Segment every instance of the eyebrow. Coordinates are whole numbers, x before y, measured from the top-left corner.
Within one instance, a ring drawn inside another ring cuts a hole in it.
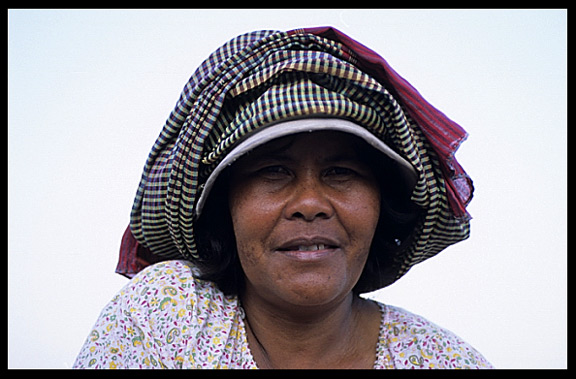
[[[335,163],[347,161],[356,161],[363,162],[359,153],[355,152],[344,152],[335,154],[327,157],[325,160],[328,163]]]

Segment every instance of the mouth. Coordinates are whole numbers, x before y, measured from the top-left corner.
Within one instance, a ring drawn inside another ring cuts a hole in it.
[[[338,246],[321,243],[317,243],[319,244],[300,245],[296,245],[284,247],[277,249],[279,251],[287,251],[285,252],[292,251],[304,252],[308,251],[312,252],[322,250],[332,249],[336,249],[337,247]]]
[[[317,259],[331,254],[339,249],[338,243],[328,238],[300,238],[288,241],[280,245],[276,250],[278,252],[291,257],[306,260]]]

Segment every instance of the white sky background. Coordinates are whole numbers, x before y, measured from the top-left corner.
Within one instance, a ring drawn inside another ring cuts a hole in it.
[[[567,10],[184,10],[109,11],[105,10],[9,10],[8,15],[8,150],[8,304],[9,368],[70,367],[102,308],[128,280],[114,273],[120,240],[129,220],[130,209],[146,157],[189,76],[212,51],[239,33],[260,29],[293,29],[298,27],[332,25],[378,52],[432,103],[471,133],[456,156],[473,179],[477,191],[468,211],[472,214],[472,237],[414,268],[396,284],[375,294],[376,299],[417,313],[463,337],[499,368],[558,368],[567,366]]]

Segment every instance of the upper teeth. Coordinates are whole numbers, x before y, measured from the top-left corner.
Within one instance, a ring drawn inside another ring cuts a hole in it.
[[[313,245],[308,246],[304,246],[302,245],[298,246],[298,251],[312,251],[323,250],[325,249],[325,245],[323,244],[315,244]]]

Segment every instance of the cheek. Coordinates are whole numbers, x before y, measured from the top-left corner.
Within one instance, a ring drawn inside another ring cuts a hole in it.
[[[380,216],[380,194],[378,188],[370,186],[359,191],[355,194],[351,194],[352,197],[341,203],[341,207],[343,215],[342,221],[346,223],[350,231],[354,231],[353,234],[358,243],[371,244]]]
[[[271,214],[272,210],[268,209],[262,201],[257,201],[262,198],[252,192],[241,191],[239,187],[230,192],[235,194],[229,197],[229,203],[238,256],[243,271],[247,282],[252,286],[268,288],[273,280],[282,281],[282,278],[276,278],[278,270],[273,270],[269,265],[269,248],[268,237],[272,232],[272,227],[275,223]]]
[[[236,186],[231,188],[229,200],[229,207],[239,256],[241,260],[247,263],[256,264],[259,258],[265,251],[267,237],[271,232],[271,227],[274,223],[273,210],[266,206],[266,202],[262,201],[262,196],[249,187],[241,186]]]
[[[230,209],[233,227],[238,247],[245,246],[247,242],[254,241],[252,234],[255,229],[253,224],[258,222],[258,218],[253,217],[254,213],[246,211],[253,208],[249,201],[246,201],[246,197],[237,194],[235,190],[236,195],[231,196],[230,201]]]
[[[347,228],[350,234],[351,240],[351,253],[348,257],[348,267],[350,271],[350,277],[354,278],[354,284],[358,281],[363,271],[368,258],[380,216],[380,199],[379,192],[374,193],[370,192],[368,197],[364,197],[363,201],[359,201],[355,204],[362,204],[360,206],[349,208],[347,213],[348,217]]]
[[[380,216],[380,197],[378,191],[370,191],[359,195],[353,202],[347,201],[347,208],[342,208],[343,217],[341,218],[350,238],[349,254],[347,258],[350,275],[358,280],[364,268],[366,262],[368,258]],[[351,207],[350,204],[356,204]]]

